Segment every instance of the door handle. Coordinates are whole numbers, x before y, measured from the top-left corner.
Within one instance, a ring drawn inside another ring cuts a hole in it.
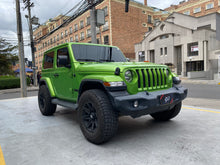
[[[59,75],[60,74],[56,73],[55,72],[54,77],[58,77]]]

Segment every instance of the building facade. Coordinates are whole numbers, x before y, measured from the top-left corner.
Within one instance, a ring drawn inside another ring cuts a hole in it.
[[[159,23],[154,30],[148,33],[145,38],[142,42],[135,45],[136,61],[147,61],[154,62],[160,64],[165,64],[169,66],[173,71],[179,75],[186,76],[193,78],[215,79],[220,78],[220,14],[218,13],[209,14],[204,16],[198,17],[189,16],[184,14],[177,13],[173,13],[164,21]]]
[[[118,46],[122,51],[127,58],[135,59],[134,44],[141,41],[144,37],[146,32],[151,30],[154,26],[155,21],[162,21],[166,19],[168,15],[168,12],[147,6],[147,0],[144,4],[133,1],[130,1],[129,12],[125,13],[125,0],[105,0],[96,6],[96,9],[103,9],[105,12],[105,25],[96,28],[97,38],[97,43]],[[66,16],[64,17],[61,15],[50,20],[44,25],[42,25],[34,31],[35,43],[36,50],[35,55],[36,66],[38,66],[38,70],[41,70],[42,67],[43,53],[47,50],[53,47],[66,42],[83,42],[87,43],[91,42],[91,33],[90,16],[90,12],[91,11],[87,10],[72,20],[71,22],[65,23],[65,20],[71,18]],[[60,28],[57,27],[64,23],[64,25]]]
[[[220,0],[187,0],[189,1],[183,0],[177,5],[172,5],[164,10],[168,11],[170,13],[176,12],[184,14],[189,15],[196,17],[198,17],[212,13],[218,12],[219,14],[220,12]]]

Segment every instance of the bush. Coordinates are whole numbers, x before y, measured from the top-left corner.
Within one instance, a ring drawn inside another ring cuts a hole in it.
[[[20,88],[20,78],[9,76],[1,76],[0,79],[0,89],[5,89],[16,88]],[[29,86],[31,82],[30,78],[27,77],[27,85]]]

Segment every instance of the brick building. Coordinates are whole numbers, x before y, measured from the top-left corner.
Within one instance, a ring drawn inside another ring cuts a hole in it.
[[[172,5],[164,10],[168,11],[170,13],[176,12],[197,17],[203,16],[208,14],[217,12],[220,13],[220,0],[187,0],[189,1],[183,0],[177,5]]]
[[[161,21],[165,20],[168,15],[168,12],[156,8],[148,7],[147,4],[147,0],[144,0],[144,4],[134,1],[130,1],[129,12],[125,13],[125,0],[105,0],[97,5],[96,4],[96,9],[103,9],[105,12],[105,25],[96,28],[97,36],[97,43],[106,44],[117,46],[122,50],[126,57],[133,59],[135,58],[134,44],[143,40],[145,33],[153,28],[156,21]],[[64,22],[71,17],[64,16],[61,15],[47,21],[45,25],[41,25],[39,28],[34,31],[35,43],[36,50],[35,55],[36,60],[35,60],[39,70],[41,70],[43,54],[45,51],[57,45],[67,42],[91,42],[91,32],[90,17],[90,13],[89,8],[70,21]],[[62,27],[59,26],[63,23]]]

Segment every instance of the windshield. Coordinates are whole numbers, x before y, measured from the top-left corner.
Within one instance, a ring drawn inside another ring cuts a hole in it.
[[[112,47],[108,47],[92,45],[81,45],[73,44],[72,47],[72,51],[73,49],[74,56],[77,61],[87,61],[104,62],[125,62],[127,61],[125,57],[122,52],[121,52],[119,48]]]

